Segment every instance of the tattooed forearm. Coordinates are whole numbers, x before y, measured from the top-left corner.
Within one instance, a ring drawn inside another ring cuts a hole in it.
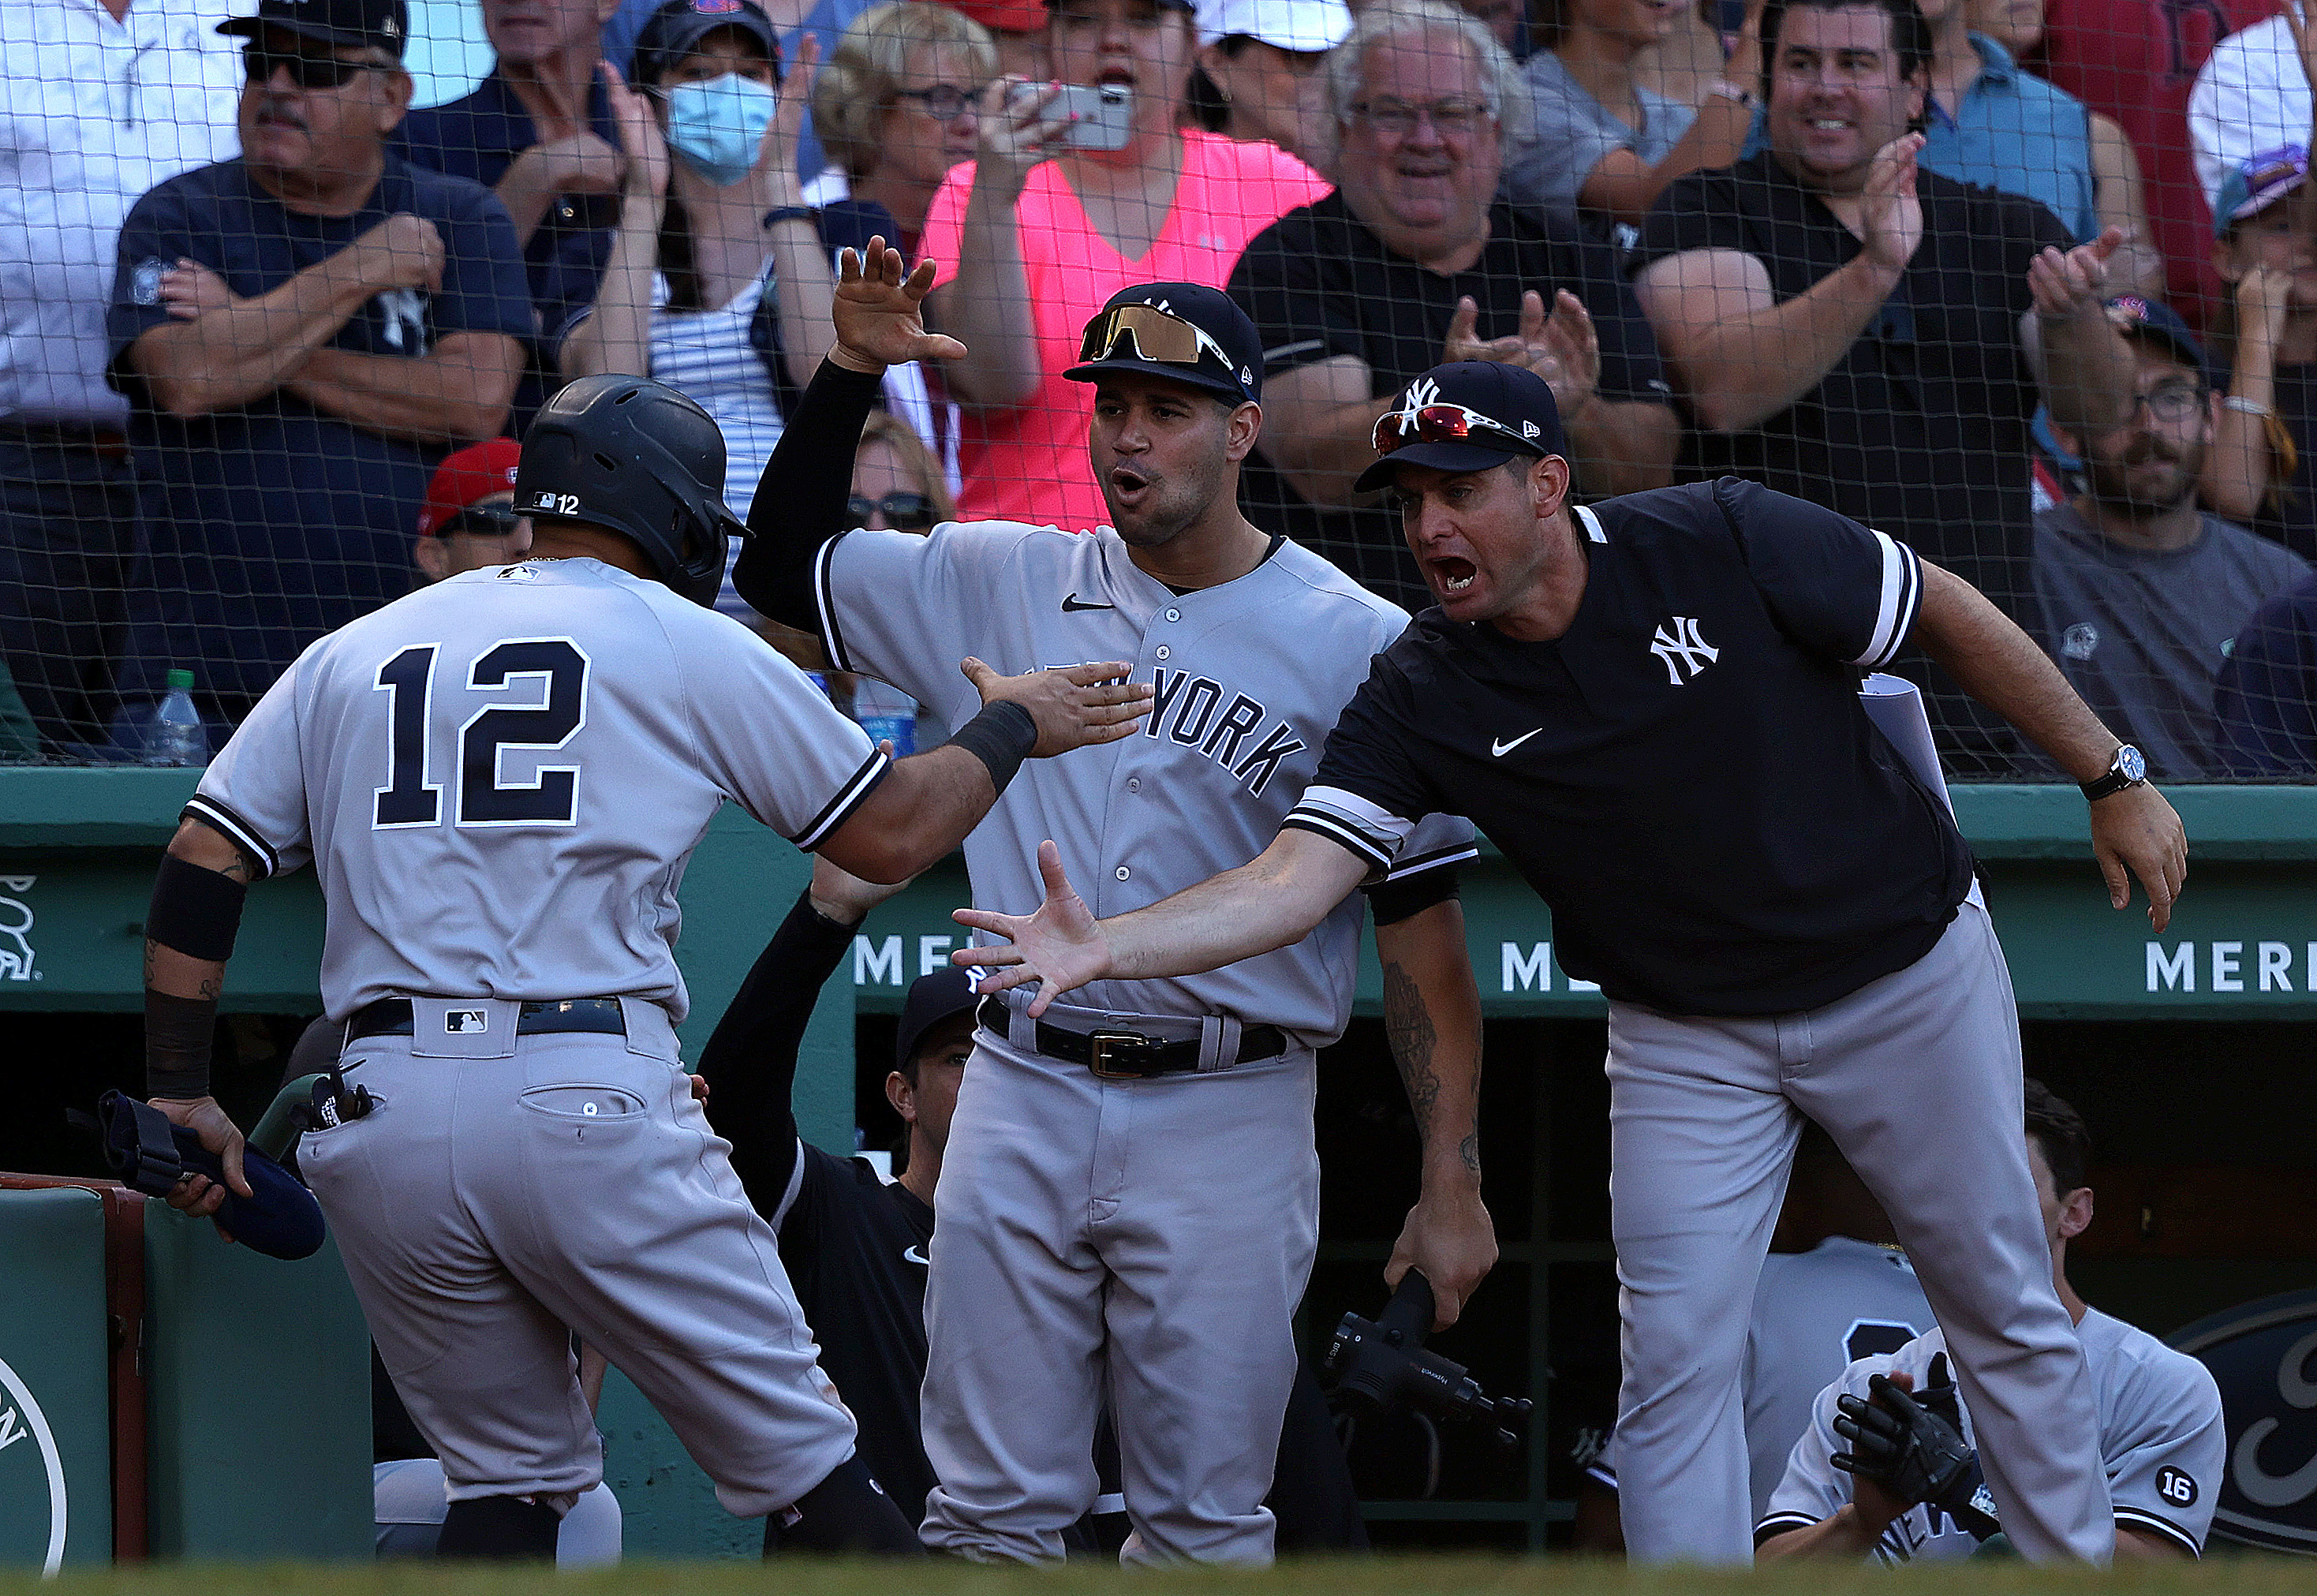
[[[1418,982],[1397,963],[1386,963],[1383,967],[1385,1027],[1389,1045],[1406,1089],[1420,1138],[1429,1138],[1439,1096],[1440,1082],[1433,1059],[1438,1034]]]

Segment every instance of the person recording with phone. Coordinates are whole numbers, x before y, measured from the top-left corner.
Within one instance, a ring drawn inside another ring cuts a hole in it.
[[[960,511],[966,519],[1006,518],[1084,530],[1107,521],[1102,493],[1087,471],[1083,446],[1092,407],[1087,390],[1061,377],[1077,357],[1080,330],[1119,289],[1158,279],[1221,287],[1249,239],[1281,216],[1327,193],[1327,182],[1284,151],[1176,125],[1197,46],[1191,5],[1180,0],[1049,0],[1047,38],[1053,85],[1000,79],[984,94],[974,161],[953,167],[931,204],[918,249],[941,273],[929,306],[935,320],[971,351],[944,373],[965,411]]]

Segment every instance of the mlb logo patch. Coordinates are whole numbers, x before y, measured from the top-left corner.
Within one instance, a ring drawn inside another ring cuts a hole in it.
[[[728,14],[741,11],[740,0],[693,0],[692,9],[697,14]]]
[[[488,1028],[488,1011],[473,1009],[452,1009],[444,1012],[443,1021],[446,1033],[455,1035],[479,1035],[487,1033]]]

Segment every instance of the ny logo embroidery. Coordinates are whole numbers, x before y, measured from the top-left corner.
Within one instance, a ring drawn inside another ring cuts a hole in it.
[[[1670,684],[1678,686],[1700,674],[1706,665],[1718,660],[1719,649],[1705,643],[1697,619],[1676,615],[1671,618],[1672,632],[1662,623],[1655,629],[1650,650],[1667,668]]]

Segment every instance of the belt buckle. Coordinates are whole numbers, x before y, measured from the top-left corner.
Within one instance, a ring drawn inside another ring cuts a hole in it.
[[[1134,1055],[1154,1054],[1160,1045],[1154,1039],[1132,1031],[1096,1030],[1088,1035],[1089,1054],[1088,1067],[1096,1077],[1105,1080],[1148,1080],[1150,1071],[1133,1063]]]

